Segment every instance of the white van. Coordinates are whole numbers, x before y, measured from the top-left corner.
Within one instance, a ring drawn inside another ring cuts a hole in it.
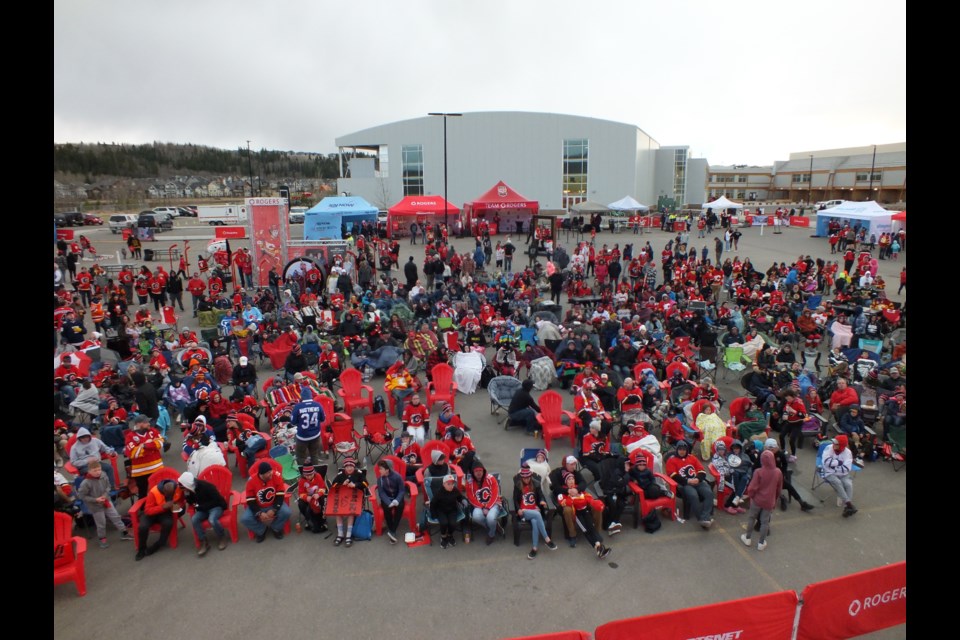
[[[129,214],[117,214],[109,216],[108,225],[113,234],[119,234],[124,228],[135,227],[138,219],[137,215]]]
[[[815,204],[818,210],[828,209],[842,204],[844,200],[837,199],[833,200],[822,201]]]

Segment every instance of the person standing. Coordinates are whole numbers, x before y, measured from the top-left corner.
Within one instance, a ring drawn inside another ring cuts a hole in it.
[[[404,273],[407,283],[407,290],[412,289],[418,280],[418,269],[413,256],[410,256],[408,261],[404,266]]]
[[[305,466],[308,456],[311,464],[317,464],[319,459],[320,447],[321,425],[325,422],[325,416],[322,406],[314,400],[312,390],[307,386],[302,386],[301,391],[301,401],[294,406],[291,415],[291,424],[296,427],[297,432],[296,437],[295,454],[298,466]]]
[[[715,263],[719,266],[721,263],[721,258],[724,248],[724,242],[718,237],[714,237],[715,245]]]
[[[744,494],[750,499],[747,532],[741,535],[741,540],[745,546],[752,546],[751,535],[758,520],[760,525],[757,551],[763,551],[766,547],[770,520],[783,488],[783,475],[780,469],[776,466],[774,453],[766,448],[761,454],[761,468],[754,472],[752,479]]]
[[[179,271],[170,275],[167,282],[166,290],[170,297],[170,304],[172,308],[175,304],[179,306],[180,311],[184,311],[182,299],[184,284],[179,272]]]
[[[106,536],[106,520],[109,519],[116,529],[121,532],[121,540],[133,540],[133,536],[122,521],[119,514],[109,498],[111,474],[104,474],[99,460],[95,458],[90,458],[85,468],[84,477],[77,491],[77,497],[82,500],[90,512],[95,522],[100,549],[109,547]]]
[[[377,464],[378,479],[377,488],[378,499],[383,512],[387,530],[387,536],[391,544],[397,544],[397,529],[403,517],[406,494],[405,480],[394,469],[392,460],[380,459]]]
[[[900,295],[906,286],[906,265],[901,269],[900,276],[900,283],[898,291],[898,295]]]
[[[134,478],[138,489],[138,496],[146,497],[148,492],[150,475],[164,467],[161,451],[164,445],[164,441],[158,430],[152,427],[150,418],[143,414],[138,414],[134,421],[134,428],[125,432],[124,437],[125,443],[124,452],[130,463],[128,477]]]
[[[412,245],[416,245],[416,240],[419,232],[419,228],[416,222],[412,222],[410,226],[410,235],[411,239],[410,244]]]
[[[198,557],[202,557],[211,549],[203,528],[203,523],[207,520],[218,539],[218,549],[223,551],[226,547],[226,532],[220,523],[220,518],[228,506],[226,501],[217,489],[215,485],[207,481],[198,479],[190,472],[183,472],[179,477],[178,482],[186,502],[194,507],[194,514],[191,519],[192,526],[197,538],[201,541],[201,545],[197,552]]]
[[[513,256],[516,250],[516,248],[511,241],[509,234],[504,245],[503,244],[504,258],[504,267],[506,272],[512,272],[512,264]]]

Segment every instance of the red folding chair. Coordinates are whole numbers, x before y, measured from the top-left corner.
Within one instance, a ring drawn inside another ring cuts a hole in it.
[[[178,318],[175,312],[174,307],[170,306],[163,306],[162,309],[162,320],[164,324],[170,325],[175,328],[178,323]]]
[[[392,446],[395,428],[388,423],[386,413],[372,413],[364,416],[363,438],[365,442],[365,456],[372,461],[376,458],[371,457],[371,451],[379,451],[378,457],[389,454]]]
[[[332,427],[333,438],[332,443],[332,449],[334,457],[334,464],[339,466],[338,461],[343,458],[357,456],[360,448],[360,435],[354,430],[353,420],[350,418],[339,418],[334,420]]]

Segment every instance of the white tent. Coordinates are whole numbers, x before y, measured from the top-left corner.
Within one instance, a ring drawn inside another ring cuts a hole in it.
[[[626,211],[649,211],[649,206],[640,203],[629,195],[622,198],[622,199],[608,205],[609,208],[613,210]]]
[[[878,234],[891,231],[892,225],[891,218],[896,213],[883,208],[874,201],[844,201],[840,205],[817,212],[817,236],[824,236],[830,219],[858,220],[870,231]]]
[[[571,210],[578,213],[584,213],[605,212],[609,211],[609,208],[601,204],[589,201],[585,201],[576,204],[571,207]]]
[[[739,209],[743,209],[743,204],[734,202],[729,200],[724,196],[720,196],[717,200],[702,204],[702,210],[711,209],[717,211],[727,210],[732,208]]]

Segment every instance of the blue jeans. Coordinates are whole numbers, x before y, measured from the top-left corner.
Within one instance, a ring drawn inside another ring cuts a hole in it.
[[[541,535],[545,539],[548,537],[542,515],[540,511],[536,509],[526,509],[522,511],[522,518],[531,523],[532,539],[532,548],[537,549]]]
[[[125,423],[118,425],[112,425],[103,427],[101,431],[101,440],[107,445],[121,453],[125,446],[124,432],[126,427]]]
[[[77,392],[74,386],[66,384],[60,387],[60,392],[63,398],[63,402],[68,405],[73,402],[76,398]]]
[[[266,531],[267,525],[255,518],[252,511],[248,508],[244,512],[240,519],[240,521],[245,527],[256,535],[263,535]],[[276,532],[282,532],[285,524],[291,515],[291,509],[284,503],[279,510],[276,517],[270,526]]]
[[[208,521],[216,535],[220,538],[224,538],[225,532],[219,521],[223,513],[223,509],[219,507],[214,507],[208,511],[204,511],[199,509],[195,512],[191,519],[194,531],[197,537],[201,540],[205,538],[203,527],[203,522]]]
[[[396,413],[398,419],[401,419],[405,406],[405,399],[414,393],[413,389],[406,388],[408,389],[395,389],[391,391],[391,393],[395,399]]]
[[[493,538],[496,534],[498,516],[500,511],[498,506],[492,507],[485,516],[481,508],[474,508],[472,514],[472,521],[481,526],[485,525],[489,536]]]
[[[535,410],[529,407],[527,407],[509,415],[509,421],[513,423],[526,423],[526,432],[531,433],[537,429],[538,425],[536,418],[537,414]]]

